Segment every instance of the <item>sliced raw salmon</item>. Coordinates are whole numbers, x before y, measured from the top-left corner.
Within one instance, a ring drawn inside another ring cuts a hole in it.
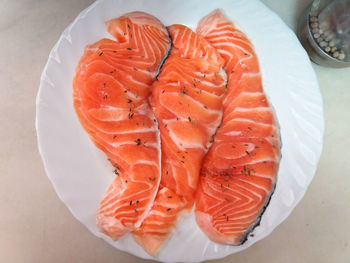
[[[197,222],[202,230],[212,241],[225,244],[238,245],[245,241],[249,233],[259,222],[263,212],[268,203],[275,186],[276,178],[280,157],[280,149],[279,132],[273,110],[269,104],[263,90],[258,60],[251,43],[246,36],[229,21],[221,11],[217,10],[200,20],[196,33],[202,36],[217,49],[225,61],[225,66],[229,81],[224,101],[223,119],[212,146],[204,160],[197,192],[195,213]]]
[[[155,117],[149,104],[148,99],[155,76],[170,47],[169,37],[165,27],[155,18],[148,14],[140,12],[134,12],[106,22],[108,31],[114,36],[116,40],[104,39],[86,47],[85,52],[77,67],[73,85],[73,96],[75,110],[83,127],[88,133],[91,139],[107,156],[115,168],[116,177],[108,189],[97,213],[97,223],[101,231],[116,240],[124,234],[133,230],[140,225],[152,206],[157,192],[161,176],[161,166],[160,139]]]
[[[223,68],[224,61],[215,49],[209,45],[206,41],[184,25],[174,25],[167,28],[172,40],[172,49],[170,55],[165,62],[158,77],[157,81],[153,84],[151,100],[152,107],[159,124],[162,146],[162,176],[160,190],[149,216],[145,219],[140,228],[134,234],[135,240],[150,254],[154,256],[169,237],[176,225],[176,221],[180,212],[192,208],[202,160],[208,149],[222,117],[222,103],[227,78]]]

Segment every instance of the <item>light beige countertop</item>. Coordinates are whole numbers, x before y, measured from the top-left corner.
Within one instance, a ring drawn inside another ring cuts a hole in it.
[[[99,263],[118,262],[146,262],[133,256],[115,249],[102,240],[93,235],[73,217],[64,204],[60,201],[44,171],[38,151],[34,124],[35,118],[35,99],[39,84],[40,75],[51,49],[64,29],[82,9],[88,6],[93,0],[58,1],[50,0],[1,0],[0,5],[0,200],[0,262],[12,263],[69,262]],[[269,236],[246,250],[214,262],[274,263],[305,262],[350,262],[350,97],[350,69],[331,69],[313,65],[317,75],[324,101],[324,112],[326,124],[323,153],[320,160],[318,170],[305,196],[289,217]],[[265,0],[264,3],[279,14],[290,27],[295,30],[297,21],[302,11],[310,1],[298,0],[279,1],[275,0]]]

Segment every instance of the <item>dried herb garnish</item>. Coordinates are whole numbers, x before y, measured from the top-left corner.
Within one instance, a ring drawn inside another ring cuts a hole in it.
[[[137,146],[141,145],[141,139],[139,138],[135,141]]]
[[[103,54],[103,52],[101,52],[100,51],[99,56],[102,56]]]

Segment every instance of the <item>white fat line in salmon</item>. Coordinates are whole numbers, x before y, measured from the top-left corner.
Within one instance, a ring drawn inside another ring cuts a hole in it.
[[[151,128],[144,128],[140,127],[140,129],[136,129],[136,128],[132,130],[123,131],[115,132],[111,132],[111,134],[119,135],[126,134],[144,133],[146,133],[153,132],[157,130],[157,128],[155,126]]]
[[[159,57],[161,57],[163,52],[161,48],[161,45],[158,45],[159,40],[153,37],[152,36],[152,32],[150,32],[147,30],[146,29],[145,33],[148,37],[147,40],[150,41],[149,46],[150,46],[154,47],[149,51],[152,52],[154,58]],[[167,51],[165,55],[163,58],[167,57]],[[159,64],[163,63],[162,62],[161,60]]]
[[[246,37],[245,34],[240,31],[232,31],[232,25],[224,25],[217,27],[217,30],[213,30],[213,31],[205,35],[211,39],[215,37],[213,36],[220,35],[225,35],[223,36],[231,35],[226,38],[226,39],[229,37],[235,37],[237,36],[241,38],[245,38]],[[252,44],[250,42],[246,42],[250,45]]]
[[[219,95],[221,96],[216,95],[212,92],[209,92],[204,89],[197,86],[195,87],[193,86],[193,82],[189,82],[188,79],[193,77],[192,75],[188,75],[189,77],[181,81],[173,82],[168,82],[166,85],[177,87],[187,86],[192,88],[191,89],[197,92],[199,91],[204,94],[208,96],[216,98],[220,98],[224,96],[225,95]],[[216,85],[212,82],[210,82],[206,80],[201,80],[200,82],[202,86],[218,89],[220,89],[222,85]],[[204,73],[199,73],[202,74]]]
[[[122,68],[129,68],[131,69],[135,67],[136,66],[141,67],[139,66],[149,67],[154,65],[156,58],[152,58],[154,60],[149,60],[151,59],[150,57],[140,54],[130,54],[130,57],[132,57],[133,62],[131,66],[130,64],[129,66],[122,63],[120,62],[123,61],[130,62],[130,58],[125,56],[126,55],[121,53],[120,55],[116,55],[112,57],[109,58],[109,60],[113,62],[113,67],[117,66],[115,65],[120,65],[124,67]],[[147,71],[147,73],[153,72],[151,71]],[[105,61],[103,61],[107,64],[110,64]],[[147,61],[144,59],[148,59]]]
[[[226,51],[225,47],[230,47],[238,49],[242,51],[245,55],[244,57],[240,57],[239,61],[242,62],[246,60],[248,60],[253,57],[254,57],[253,53],[252,53],[246,49],[241,46],[228,42],[223,42],[225,43],[220,43],[222,48],[219,52]],[[233,55],[231,52],[231,57],[233,57]]]
[[[268,124],[260,122],[255,121],[250,119],[244,118],[233,118],[231,119],[225,123],[225,126],[231,123],[236,121],[243,122],[251,123],[256,125],[268,127],[274,126],[272,124]],[[252,138],[254,138],[253,136]]]
[[[113,210],[119,210],[119,208],[123,207],[127,208],[134,207],[139,209],[143,209],[143,207],[139,207],[138,204],[144,201],[150,200],[147,198],[137,198],[140,196],[144,193],[150,190],[151,188],[148,189],[143,191],[141,191],[136,193],[132,195],[130,195],[122,199],[119,198],[118,195],[114,195],[112,198],[108,199],[110,201],[114,199],[118,199],[118,200],[111,204],[107,205],[103,207],[103,210],[107,211],[110,210],[111,207],[113,207]],[[128,211],[123,211],[126,213],[130,213],[130,211],[126,210]],[[117,208],[116,205],[118,203],[120,204]],[[112,211],[110,211],[114,214],[116,212]],[[121,212],[120,212],[121,214],[123,213]]]
[[[157,127],[155,126],[150,127],[152,128],[145,128],[141,127],[138,129],[129,130],[125,131],[115,131],[107,132],[104,130],[100,128],[97,128],[97,126],[95,126],[97,131],[99,131],[103,134],[109,134],[117,136],[119,135],[128,134],[146,133],[150,133],[153,132],[158,131]],[[103,138],[104,137],[99,136],[99,134],[100,133],[96,132],[96,135],[104,142],[109,144],[110,143]],[[90,123],[92,122],[87,117],[86,121]]]
[[[214,133],[219,125],[219,120],[221,120],[221,116],[219,116],[217,123],[213,123],[212,125],[208,125],[205,127],[204,127],[208,133],[209,134],[214,134]],[[165,124],[173,122],[187,122],[189,121],[188,118],[182,117],[180,116],[170,120],[163,120],[164,125]],[[174,141],[177,145],[179,148],[184,149],[184,147],[181,147],[181,144],[183,144],[183,146],[188,145],[190,144],[184,142],[179,139],[179,144],[178,144]],[[205,146],[200,145],[203,147],[194,147],[188,146],[188,148],[201,148],[205,149]],[[218,115],[222,115],[221,111]],[[168,109],[171,113],[172,111]],[[169,134],[171,131],[170,129]]]
[[[249,185],[254,186],[254,187],[262,190],[268,194],[269,192],[267,189],[256,184],[251,181],[247,180],[243,180],[242,178],[237,178],[237,180],[245,183]],[[259,196],[261,195],[256,195]],[[254,176],[255,178],[255,175]]]
[[[248,201],[243,203],[242,204],[241,199],[234,200],[234,201],[229,203],[225,200],[220,200],[221,202],[220,209],[216,211],[216,217],[217,217],[215,221],[214,226],[219,226],[224,227],[219,222],[224,223],[224,226],[227,226],[227,224],[235,224],[232,222],[237,221],[241,224],[241,219],[248,219],[254,215],[257,214],[256,209],[256,207],[259,207],[259,204],[256,204],[256,200],[249,198],[248,197]],[[231,218],[230,223],[226,223],[226,217],[222,216],[221,215],[225,214]],[[249,214],[244,215],[240,215],[240,214],[245,212]],[[216,209],[216,207],[212,207],[209,209]],[[261,196],[260,201],[263,199]]]
[[[205,110],[207,112],[215,114],[219,114],[222,112],[219,110],[215,110],[207,108],[209,107],[205,108],[204,106],[207,106],[190,96],[186,96],[186,99],[188,99],[191,101],[188,103],[192,103],[196,105],[200,108]],[[174,91],[172,92],[167,92],[167,94],[174,94],[176,95],[180,93],[175,91]],[[211,94],[213,93],[207,93],[209,94],[207,95],[212,95],[214,98],[214,96],[218,98],[223,97],[223,94],[222,96],[218,96]],[[163,104],[161,105],[168,109],[166,110],[172,111],[166,107],[168,106]],[[208,92],[206,92],[202,90],[202,93],[206,93]],[[175,115],[175,112],[171,112],[174,113]]]
[[[116,216],[117,218],[117,215],[125,213],[129,214],[131,212],[128,210],[123,212],[119,211],[118,214],[115,214],[115,211],[120,210],[118,209],[122,207],[130,207],[130,201],[134,201],[135,203],[137,201],[152,200],[148,198],[141,199],[143,198],[137,198],[138,196],[142,196],[143,193],[148,193],[153,187],[152,183],[148,183],[142,182],[142,184],[148,186],[145,190],[136,192],[123,198],[120,198],[125,189],[123,189],[123,191],[116,194],[112,195],[107,199],[108,203],[101,207],[100,210],[107,213],[112,208],[113,208],[110,212]],[[129,178],[129,183],[132,182]],[[110,201],[115,200],[114,203]],[[116,204],[120,204],[117,207]],[[140,207],[139,209],[140,209],[144,207]],[[141,183],[140,180],[139,183]]]
[[[151,211],[155,201],[159,187],[161,179],[162,168],[161,155],[161,151],[158,151],[157,153],[158,157],[158,161],[159,167],[158,172],[159,170],[157,177],[158,179],[156,183],[156,192],[155,190],[152,196],[151,194],[151,199],[149,200],[153,200],[145,207],[145,213],[140,218],[136,225],[136,229],[140,227],[142,223],[148,215],[150,211]],[[156,134],[157,140],[159,143],[159,150],[162,147],[161,142],[159,126],[158,122],[156,120]],[[154,120],[155,120],[155,115],[154,117],[153,113],[151,114]]]
[[[224,135],[231,136],[238,136],[242,134],[242,131],[232,131],[224,133]],[[278,126],[276,125],[271,125],[263,124],[263,123],[259,125],[262,126],[272,127],[273,131],[278,130]],[[226,121],[224,125],[220,126],[224,128],[227,127],[228,124],[232,124],[233,121],[234,123],[234,119],[233,119],[229,121],[224,120]],[[252,135],[248,138],[258,138],[253,135]],[[272,144],[270,140],[267,138],[265,138],[266,140]],[[254,121],[253,121],[254,124],[260,124]]]
[[[208,133],[209,134],[214,134],[218,127],[220,122],[221,117],[220,115],[217,122],[212,124],[213,125],[208,125],[205,127],[204,127]],[[188,122],[189,120],[188,118],[182,117],[177,117],[177,119],[172,119],[169,121],[174,122]],[[182,143],[184,144],[185,142],[180,140],[180,142],[181,143],[177,144],[179,148],[183,149],[184,148],[179,145]],[[190,147],[189,145],[189,148],[199,148],[197,147]],[[205,148],[204,146],[202,147],[198,147],[201,148]],[[222,115],[222,113],[219,114]],[[196,121],[194,120],[193,120],[194,122]],[[188,145],[187,143],[186,145]],[[164,120],[163,121],[164,123]],[[171,130],[170,131],[171,133]]]
[[[158,46],[154,39],[148,32],[149,31],[146,31],[144,32],[147,37],[145,39],[146,43],[142,42],[142,46],[141,48],[147,52],[149,56],[148,57],[153,60],[148,62],[155,63],[157,57],[155,49]],[[148,48],[147,47],[153,47],[152,49]],[[146,47],[144,46],[148,46]]]
[[[115,62],[114,65],[118,64],[123,65],[124,65],[124,68],[128,68],[131,71],[137,71],[143,73],[143,74],[151,76],[152,79],[154,79],[155,72],[150,71],[146,68],[148,68],[154,64],[148,64],[140,65],[140,63],[134,63],[130,66],[125,66],[125,64]],[[148,85],[142,82],[140,82],[136,80],[132,77],[132,74],[128,74],[127,77],[131,77],[130,78],[135,84],[140,85],[146,87],[148,87]],[[129,62],[129,59],[125,59],[125,60]],[[119,61],[123,60],[121,59],[117,60]],[[147,69],[144,69],[145,68]]]
[[[147,193],[154,187],[153,183],[146,181],[142,180],[133,180],[133,178],[128,178],[128,184],[133,183],[135,183],[146,186],[144,190],[139,191],[129,195],[123,198],[117,197],[123,194],[121,193],[123,192],[117,192],[112,190],[107,193],[114,192],[115,194],[111,195],[110,194],[106,200],[110,201],[114,199],[118,199],[117,201],[113,203],[105,202],[106,205],[102,206],[103,210],[107,210],[110,206],[114,207],[115,203],[120,203],[125,202],[126,206],[128,206],[130,201],[132,200],[136,201],[138,200],[139,202],[145,200],[150,199],[148,198],[141,198],[137,199],[138,196],[142,196],[143,193]],[[124,179],[119,179],[122,180]],[[124,193],[124,188],[123,191]]]
[[[269,107],[261,107],[249,108],[237,107],[232,111],[235,112],[240,112],[238,111],[242,112],[257,111],[267,111],[272,112],[271,108]]]
[[[240,131],[231,131],[223,134],[229,136],[235,136],[233,137],[241,135],[243,133]]]
[[[226,213],[232,217],[234,216],[235,221],[241,221],[241,219],[248,219],[255,215],[257,215],[259,210],[256,209],[260,206],[258,201],[257,203],[256,200],[252,200],[249,202],[247,202],[237,206],[236,204],[235,208],[234,208],[227,210],[227,212]],[[248,213],[244,215],[238,215],[244,212]],[[263,200],[263,197],[261,197],[260,196],[259,201]],[[233,209],[236,212],[232,212]]]
[[[241,91],[237,97],[242,96],[261,97],[259,96],[265,95],[264,92],[254,92],[242,91],[242,93]],[[255,73],[243,73],[246,75],[252,76],[259,75],[261,74]]]
[[[231,34],[231,36],[224,36],[216,35],[212,36],[211,41],[214,46],[217,45],[223,45],[228,44],[231,46],[235,46],[231,41],[239,42],[245,45],[246,45],[252,49],[253,49],[252,45],[249,42],[236,37]],[[220,52],[222,51],[220,48]],[[241,46],[236,46],[239,47]],[[231,55],[232,57],[232,52]]]
[[[244,77],[257,77],[261,76],[261,73],[259,72],[245,72],[241,74],[241,78]],[[264,92],[252,92],[244,91],[239,94],[256,94],[254,93],[264,94]]]
[[[136,164],[144,164],[157,166],[157,163],[153,161],[141,160],[138,161],[133,163]],[[156,145],[155,143],[154,145]]]
[[[135,141],[130,141],[126,142],[114,142],[109,144],[111,145],[115,148],[120,147],[118,146],[131,145],[135,145]],[[143,142],[141,140],[140,145],[145,146],[149,148],[153,148],[158,149],[158,145],[157,143],[153,143]]]
[[[207,81],[205,80],[201,80],[201,84],[206,85],[208,87],[214,88],[216,89],[220,89],[222,85],[218,86],[220,85],[216,85],[212,82]],[[201,92],[205,94],[214,96],[220,98],[224,96],[224,94],[220,96],[215,95],[214,93],[210,93],[205,90],[201,89],[203,90],[199,89],[199,88],[197,89],[202,91]]]
[[[242,196],[251,201],[252,201],[256,200],[251,196],[254,196],[258,198],[258,199],[262,199],[261,195],[255,192],[251,191],[249,191],[250,195],[246,195],[247,188],[244,187],[240,184],[235,184],[235,188],[227,188],[224,183],[222,188],[221,185],[217,183],[208,183],[212,191],[210,193],[209,190],[206,194],[211,197],[215,199],[219,202],[223,201],[225,200],[228,204],[230,200],[230,198],[228,202],[225,198],[223,199],[219,197],[222,196],[222,191],[224,191],[224,189],[228,189],[225,192],[227,195],[234,199],[236,198],[241,199],[241,198],[237,196]],[[230,195],[230,193],[235,193],[239,195]],[[245,183],[247,183],[247,181],[243,180],[239,180]],[[267,190],[262,188],[258,187],[256,187],[265,191]],[[214,207],[218,206],[222,207],[221,206],[221,204],[218,204]],[[239,207],[235,206],[234,209],[235,209]],[[218,212],[219,214],[221,210],[221,208]]]
[[[201,144],[203,143],[189,143],[182,140],[177,137],[174,133],[170,131],[169,134],[169,136],[174,143],[176,144],[179,149],[183,151],[187,148],[196,148],[205,150],[205,147]]]

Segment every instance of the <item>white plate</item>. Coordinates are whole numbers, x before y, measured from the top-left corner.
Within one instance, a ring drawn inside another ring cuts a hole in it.
[[[276,190],[259,226],[254,231],[254,237],[250,237],[243,246],[226,246],[213,243],[198,228],[192,216],[187,217],[160,253],[158,260],[168,262],[194,262],[223,257],[247,248],[267,235],[288,216],[303,196],[314,175],[322,148],[324,124],[322,109],[322,100],[316,78],[308,58],[293,32],[279,18],[259,1],[231,0],[214,1],[210,0],[111,0],[96,2],[82,12],[63,33],[51,52],[42,74],[37,100],[36,126],[38,138],[38,144],[47,174],[60,198],[68,207],[73,215],[97,236],[103,238],[114,247],[143,258],[151,258],[133,240],[132,235],[127,235],[115,243],[99,232],[95,224],[95,213],[107,187],[113,178],[113,169],[104,156],[92,143],[80,125],[72,105],[72,81],[76,65],[83,52],[85,45],[90,44],[104,37],[112,37],[106,32],[104,21],[134,10],[145,11],[157,17],[166,25],[181,23],[194,29],[199,19],[216,8],[223,8],[226,13],[250,38],[258,55],[262,72],[264,89],[276,111],[282,138],[282,154]]]

